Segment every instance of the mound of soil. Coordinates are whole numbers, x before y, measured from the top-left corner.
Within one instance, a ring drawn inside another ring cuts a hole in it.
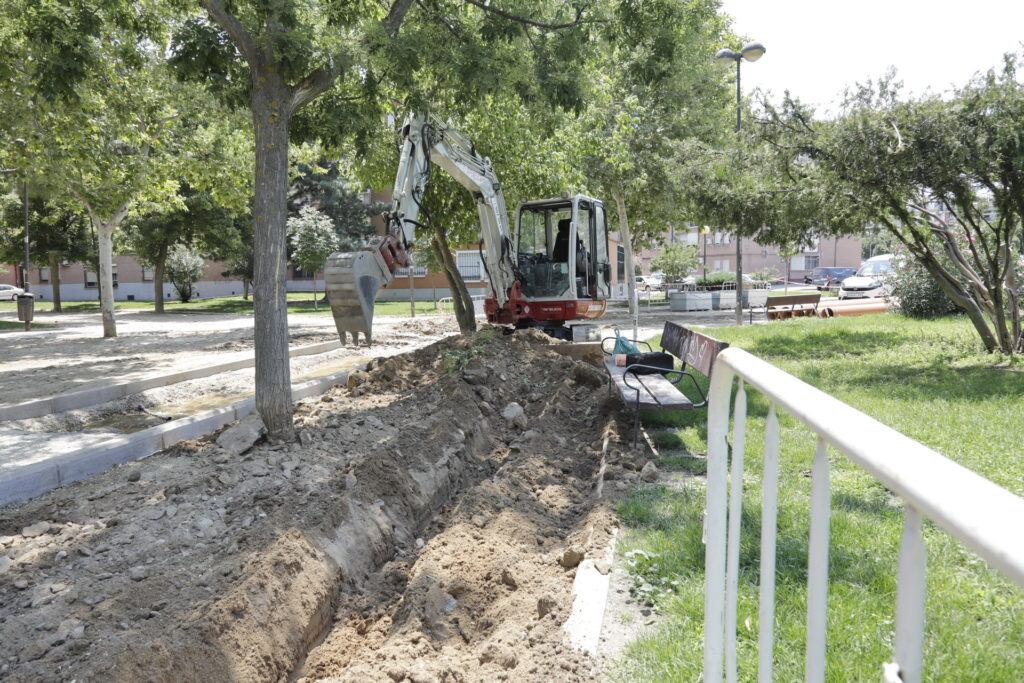
[[[637,469],[619,450],[600,371],[555,352],[544,335],[486,330],[469,339],[455,338],[379,362],[323,396],[296,406],[299,441],[289,444],[259,443],[242,456],[232,455],[211,439],[186,444],[0,513],[0,679],[19,681],[339,680],[356,681],[582,680],[592,676],[592,661],[568,648],[562,626],[571,610],[574,569],[584,556],[602,557],[613,520],[597,495],[604,461],[618,459]]]

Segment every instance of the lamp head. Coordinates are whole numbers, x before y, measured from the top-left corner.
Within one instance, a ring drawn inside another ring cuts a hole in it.
[[[721,64],[726,65],[738,61],[742,55],[728,48],[723,48],[716,52],[715,56],[715,60]]]
[[[760,42],[751,42],[743,47],[740,53],[745,60],[752,62],[759,60],[765,53],[766,49]]]

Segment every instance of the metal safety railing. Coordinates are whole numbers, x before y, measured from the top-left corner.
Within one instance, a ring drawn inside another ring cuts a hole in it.
[[[747,387],[753,387],[769,399],[763,459],[758,652],[758,680],[764,683],[773,680],[775,621],[775,574],[780,431],[777,410],[782,408],[818,436],[812,468],[807,590],[806,680],[814,683],[825,679],[831,502],[829,448],[848,458],[903,501],[904,521],[898,561],[893,662],[880,663],[886,682],[918,683],[922,678],[926,585],[926,557],[921,524],[926,518],[959,540],[1009,579],[1024,587],[1024,499],[774,366],[736,348],[728,348],[717,356],[709,390],[705,581],[704,682],[738,681],[737,612],[744,454],[746,429]],[[727,440],[733,383],[739,379],[734,404],[731,464]]]

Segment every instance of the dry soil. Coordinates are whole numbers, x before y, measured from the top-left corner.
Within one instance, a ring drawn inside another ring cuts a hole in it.
[[[383,360],[323,396],[296,406],[297,443],[259,443],[242,455],[232,455],[212,439],[188,443],[0,513],[0,679],[15,681],[317,681],[399,681],[590,680],[596,663],[568,646],[563,626],[571,608],[573,575],[582,557],[602,558],[615,521],[600,493],[603,474],[633,480],[642,462],[621,446],[600,370],[557,353],[546,336],[490,329]]]

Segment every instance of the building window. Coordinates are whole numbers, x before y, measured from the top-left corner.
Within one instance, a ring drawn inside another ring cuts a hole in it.
[[[85,288],[96,288],[98,280],[95,271],[92,271],[87,268],[85,271]],[[112,283],[114,287],[118,287],[118,273],[117,266],[115,263],[112,267]]]
[[[49,267],[40,267],[39,270],[39,282],[44,283],[50,282],[50,271]]]
[[[804,256],[804,270],[812,270],[819,266],[819,255],[815,254],[814,255],[808,254]]]
[[[456,254],[456,266],[463,280],[470,281],[479,281],[484,279],[485,273],[479,251],[466,251],[458,251]]]
[[[154,276],[154,272],[153,268],[142,266],[141,269],[141,280],[144,282],[148,282],[153,280]]]
[[[791,258],[790,267],[792,270],[796,270],[800,271],[805,269],[805,255],[796,255]]]
[[[625,283],[625,249],[623,245],[617,245],[616,249],[617,265],[617,278],[616,282],[621,283]]]

